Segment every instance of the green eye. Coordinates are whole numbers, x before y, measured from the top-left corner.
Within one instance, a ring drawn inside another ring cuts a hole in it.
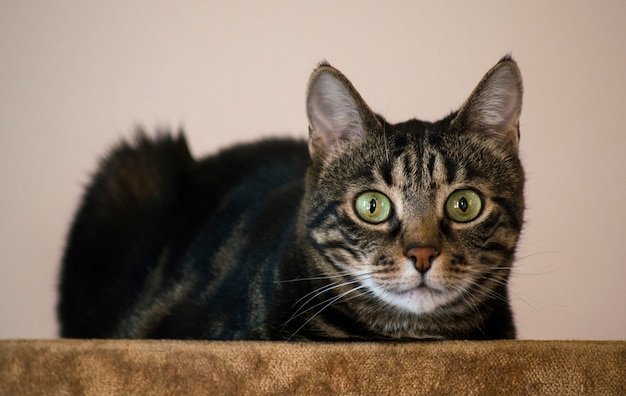
[[[445,209],[449,218],[460,223],[465,223],[474,220],[480,214],[482,207],[482,201],[477,192],[469,189],[465,189],[461,190],[457,190],[450,195],[445,204]]]
[[[358,215],[361,219],[369,223],[377,224],[386,221],[391,216],[392,206],[391,201],[384,194],[374,191],[370,191],[362,194],[357,197],[355,203],[355,208]]]

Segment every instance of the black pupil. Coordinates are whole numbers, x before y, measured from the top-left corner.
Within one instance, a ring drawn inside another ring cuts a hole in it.
[[[468,209],[468,205],[469,205],[467,200],[465,197],[461,197],[459,200],[458,207],[465,213]]]
[[[370,202],[369,210],[372,215],[376,209],[376,200],[374,199],[373,198]]]

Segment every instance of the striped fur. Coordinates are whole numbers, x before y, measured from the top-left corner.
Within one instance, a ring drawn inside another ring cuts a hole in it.
[[[524,175],[518,156],[519,124],[522,90],[520,73],[512,59],[506,57],[489,71],[460,110],[435,123],[412,120],[393,125],[371,111],[346,77],[326,63],[312,73],[307,94],[310,141],[273,140],[235,147],[199,161],[191,159],[183,139],[163,137],[153,141],[141,136],[134,145],[124,144],[105,159],[86,194],[71,230],[63,264],[59,310],[63,337],[82,337],[313,340],[489,339],[515,337],[515,330],[506,287],[522,225]],[[467,189],[477,192],[483,207],[475,218],[466,222],[455,221],[445,209],[452,192]],[[391,202],[391,214],[378,224],[362,220],[355,205],[357,198],[367,190],[383,194]],[[428,268],[419,270],[411,251],[427,247],[435,254],[428,257]]]

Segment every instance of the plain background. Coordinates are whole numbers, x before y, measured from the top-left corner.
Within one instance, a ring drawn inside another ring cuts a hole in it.
[[[67,230],[83,188],[104,152],[140,124],[152,130],[158,127],[185,128],[194,155],[204,155],[233,143],[270,135],[307,136],[304,97],[308,75],[319,61],[325,58],[350,78],[370,106],[394,123],[413,117],[434,121],[460,106],[486,71],[509,51],[520,64],[525,83],[521,151],[527,174],[527,218],[512,282],[513,303],[521,339],[626,339],[626,187],[625,183],[626,121],[626,1],[586,1],[452,2],[276,1],[0,1],[0,338],[56,338],[55,314],[57,273]]]

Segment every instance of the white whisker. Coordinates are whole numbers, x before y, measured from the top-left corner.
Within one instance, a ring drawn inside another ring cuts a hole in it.
[[[335,274],[329,275],[325,274],[321,274],[316,276],[306,277],[300,278],[300,277],[292,279],[278,281],[275,283],[288,283],[304,281],[318,280],[329,279],[341,278],[351,274],[352,273],[348,271],[344,271],[342,272],[338,272]]]
[[[306,299],[283,324],[283,328],[296,318],[325,303],[327,300],[321,302],[306,308],[310,303],[323,294],[339,288],[357,284],[371,277],[372,273],[368,272],[353,274],[352,275],[355,279],[343,282],[336,281],[318,288],[306,294],[297,300],[291,307],[294,307],[304,300]],[[364,286],[359,286],[355,287],[339,295],[342,296],[346,293],[362,288]],[[332,279],[340,276],[333,276],[329,277],[315,277],[315,279],[319,278],[323,279],[327,278]]]
[[[315,318],[323,311],[330,306],[341,299],[349,294],[359,290],[366,287],[364,285],[360,285],[359,287],[353,288],[342,293],[336,296],[330,298],[320,303],[319,303],[303,312],[302,313],[306,312],[310,310],[323,304],[326,304],[309,318],[297,329],[291,335],[287,340],[290,340],[301,330]],[[351,297],[351,298],[344,300],[345,301],[361,296],[363,293]]]
[[[294,307],[303,300],[310,297],[307,301],[302,304],[299,309],[305,306],[312,300],[324,293],[328,291],[345,285],[352,282],[339,282],[337,281],[323,286],[312,291],[306,294],[293,303],[291,307]]]

